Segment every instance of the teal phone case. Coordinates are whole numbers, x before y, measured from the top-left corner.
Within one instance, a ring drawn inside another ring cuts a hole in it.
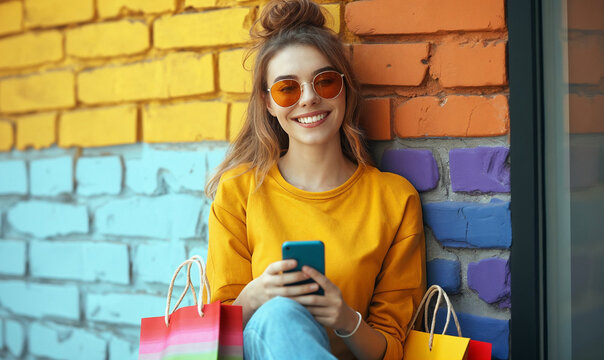
[[[287,241],[282,244],[282,259],[293,259],[297,260],[297,267],[287,272],[300,271],[304,265],[310,266],[325,275],[324,246],[323,241]],[[289,284],[292,285],[306,284],[315,282],[311,278],[297,283]],[[317,291],[311,294],[324,295],[324,290],[320,287]]]

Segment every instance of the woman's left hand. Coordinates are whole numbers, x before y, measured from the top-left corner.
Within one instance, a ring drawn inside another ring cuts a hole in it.
[[[358,320],[358,316],[355,311],[348,306],[342,297],[340,289],[321,273],[314,269],[308,266],[303,266],[302,271],[315,281],[324,291],[324,295],[305,295],[294,297],[292,299],[305,306],[318,322],[323,325],[334,329],[343,334],[347,334],[353,331],[357,324]]]

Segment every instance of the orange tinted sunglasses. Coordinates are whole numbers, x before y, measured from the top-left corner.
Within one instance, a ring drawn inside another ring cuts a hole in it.
[[[290,107],[298,103],[301,97],[302,87],[305,83],[301,83],[293,79],[284,79],[276,82],[267,90],[276,104],[282,107]],[[312,81],[312,85],[313,89],[318,96],[324,99],[331,99],[337,97],[341,92],[343,88],[343,82],[344,74],[332,70],[328,70],[315,75]]]

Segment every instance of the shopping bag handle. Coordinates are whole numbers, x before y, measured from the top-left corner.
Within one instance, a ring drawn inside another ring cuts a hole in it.
[[[427,331],[428,327],[428,308],[433,296],[438,293],[437,300],[434,311],[430,328],[429,347],[431,351],[432,348],[433,339],[436,321],[436,316],[442,300],[444,298],[447,305],[447,316],[445,325],[442,334],[444,335],[449,324],[451,315],[453,315],[453,318],[456,325],[457,332],[459,337],[462,337],[461,329],[458,320],[457,316],[449,299],[445,291],[439,285],[432,285],[427,291],[421,301],[417,310],[414,315],[414,316],[407,329],[406,336],[407,337],[412,329],[413,329],[418,316],[423,307],[425,311],[424,318],[424,326]]]
[[[207,277],[204,270],[206,268],[202,258],[198,255],[194,255],[179,265],[174,274],[171,280],[167,297],[165,316],[165,323],[167,328],[169,325],[169,315],[176,310],[186,294],[190,286],[192,291],[195,305],[197,305],[198,313],[201,317],[204,315],[202,310],[203,304],[201,293],[205,286],[208,302],[210,298],[210,289]],[[170,307],[171,297],[176,277],[180,271],[187,264],[187,279],[185,288],[178,300],[172,312],[170,312]],[[198,299],[191,280],[190,271],[193,264],[197,265],[199,269],[201,290]]]

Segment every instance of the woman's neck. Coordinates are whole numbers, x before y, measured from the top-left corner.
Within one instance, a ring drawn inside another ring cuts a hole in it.
[[[279,159],[278,164],[280,172],[286,181],[296,187],[306,191],[317,192],[328,191],[341,185],[349,179],[356,170],[357,166],[343,155],[339,141],[321,146],[291,143],[287,153]]]

